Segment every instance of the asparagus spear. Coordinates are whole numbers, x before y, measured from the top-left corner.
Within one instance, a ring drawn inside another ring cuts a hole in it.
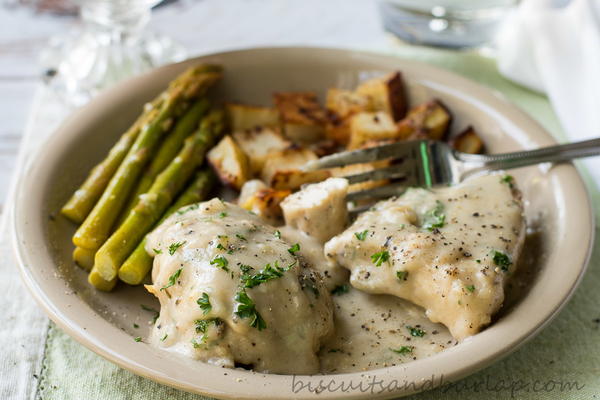
[[[196,176],[186,190],[181,194],[173,205],[165,212],[160,220],[155,226],[160,225],[164,220],[184,206],[202,201],[213,187],[216,181],[214,173],[209,169],[203,169],[197,172]],[[146,238],[144,238],[126,260],[120,268],[118,272],[119,279],[130,285],[140,285],[152,267],[153,257],[145,250],[146,242]]]
[[[111,291],[114,287],[117,281],[116,276],[113,280],[108,281],[102,278],[98,271],[95,265],[88,276],[88,282],[98,290],[107,291]]]
[[[76,247],[73,252],[73,259],[79,266],[87,271],[89,271],[92,269],[94,262],[95,251],[86,249],[80,247]]]
[[[127,204],[122,211],[116,226],[119,227],[126,218],[131,210],[136,205],[139,195],[147,192],[156,178],[172,160],[180,149],[186,137],[190,135],[198,125],[198,123],[209,107],[209,103],[207,99],[201,99],[194,104],[177,122],[173,130],[161,145],[152,161],[141,178],[132,196],[130,196]]]
[[[174,111],[183,104],[204,94],[221,76],[219,67],[205,65],[190,69],[183,74],[170,84],[163,96],[163,101],[155,117],[142,128],[130,150],[110,181],[104,192],[90,213],[74,235],[73,241],[76,246],[92,250],[98,249],[107,238],[112,227],[143,168],[152,155],[164,133],[170,126]]]
[[[149,191],[140,197],[136,205],[123,223],[98,250],[95,257],[95,266],[102,277],[107,281],[111,281],[116,275],[122,264],[168,207],[198,166],[203,162],[206,151],[222,133],[224,128],[224,114],[222,110],[211,112],[202,122],[200,127],[196,133],[186,139],[184,146],[178,155],[156,179]]]
[[[85,181],[73,194],[61,210],[62,214],[73,222],[78,223],[83,222],[102,194],[108,183],[123,160],[136,139],[142,126],[146,124],[149,119],[154,117],[156,107],[160,106],[161,101],[158,99],[153,102],[145,105],[143,113],[129,129],[123,134],[104,160],[93,168]]]

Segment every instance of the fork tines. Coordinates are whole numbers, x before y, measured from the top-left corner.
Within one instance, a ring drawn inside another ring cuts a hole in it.
[[[407,149],[406,142],[397,142],[380,146],[333,154],[308,163],[304,166],[304,170],[308,171],[313,170],[324,169],[347,166],[347,165],[363,163],[394,158],[402,158]]]

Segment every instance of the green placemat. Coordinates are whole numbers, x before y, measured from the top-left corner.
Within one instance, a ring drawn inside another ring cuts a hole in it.
[[[414,396],[413,399],[479,399],[484,398],[515,399],[593,399],[600,393],[600,257],[600,241],[597,238],[589,271],[570,302],[559,315],[542,333],[505,359],[482,371],[454,384]],[[198,400],[206,398],[173,389],[134,375],[106,361],[78,344],[51,323],[49,331],[37,395],[37,399],[67,399],[155,400],[175,399]],[[545,97],[511,83],[499,75],[493,60],[474,54],[405,46],[394,52],[399,56],[428,62],[459,73],[492,88],[529,113],[558,138],[564,138],[555,115]],[[600,208],[600,196],[594,185],[588,180],[598,216]]]

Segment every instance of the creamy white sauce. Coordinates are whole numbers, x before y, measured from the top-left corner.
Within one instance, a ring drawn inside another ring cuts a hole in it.
[[[370,210],[361,214],[349,228],[325,244],[325,253],[336,262],[351,271],[350,283],[356,288],[369,293],[395,295],[425,308],[427,317],[434,322],[440,322],[449,328],[455,338],[463,339],[476,333],[491,322],[491,317],[501,306],[504,299],[504,285],[514,272],[525,235],[525,225],[522,205],[515,190],[498,175],[488,175],[471,179],[460,185],[431,191],[423,189],[410,189],[400,197],[379,203]]]
[[[398,199],[380,203],[375,209],[362,215],[344,231],[346,223],[327,224],[327,234],[314,234],[313,224],[300,222],[293,228],[288,226],[274,228],[243,210],[218,200],[202,203],[199,208],[170,218],[149,237],[147,251],[159,250],[153,270],[153,286],[148,287],[161,301],[161,315],[152,333],[151,344],[210,363],[232,367],[239,363],[250,365],[257,371],[280,373],[337,373],[375,369],[430,356],[451,346],[485,326],[503,302],[505,282],[514,272],[524,233],[521,205],[516,193],[496,175],[471,180],[460,186],[430,191],[415,188]],[[267,329],[260,331],[234,313],[234,297],[240,282],[239,263],[260,267],[277,259],[280,265],[289,265],[297,259],[301,266],[292,268],[281,277],[247,290],[267,324]],[[321,225],[331,214],[336,221],[339,215],[327,212],[327,196],[321,193],[317,202],[309,201],[315,209],[305,211],[296,202],[292,216],[298,221],[310,219]],[[223,325],[208,327],[208,346],[194,348],[192,341],[199,338],[194,321],[209,317],[222,319]],[[432,231],[423,228],[424,216],[441,203],[445,225]],[[502,251],[512,262],[508,272],[493,264],[490,250]],[[232,268],[229,272],[214,267],[210,262],[218,254],[227,257]],[[196,301],[205,292],[209,294],[213,310],[205,316]],[[389,251],[391,258],[374,267],[371,256],[382,249]],[[320,295],[298,283],[300,276],[311,276]],[[221,235],[232,238],[240,231],[249,242],[215,240]],[[161,290],[180,267],[182,271],[174,286]],[[167,252],[171,243],[186,242],[171,255]],[[286,250],[297,242],[300,249],[294,257]],[[406,280],[399,281],[397,271],[408,271]],[[338,233],[335,237],[323,246],[323,238]],[[431,321],[440,321],[452,328],[455,339],[444,325]],[[338,184],[332,201],[340,200]],[[367,230],[363,241],[354,234]],[[215,246],[222,242],[226,253]],[[228,216],[218,218],[223,211]]]
[[[150,340],[153,345],[213,364],[231,367],[241,363],[261,372],[306,374],[319,372],[318,351],[324,338],[333,331],[332,305],[330,297],[320,278],[302,258],[287,251],[294,246],[279,238],[274,228],[263,223],[259,218],[236,206],[216,199],[185,208],[168,219],[148,237],[147,251],[156,253],[153,269],[153,285],[146,286],[161,302],[160,316],[153,329]],[[246,273],[256,277],[267,270],[267,265],[279,272],[270,279],[248,288],[242,275]],[[239,313],[239,293],[245,293],[253,304],[255,312],[245,315]],[[211,306],[203,309],[198,302],[205,294]],[[245,266],[253,267],[251,271],[245,270]]]

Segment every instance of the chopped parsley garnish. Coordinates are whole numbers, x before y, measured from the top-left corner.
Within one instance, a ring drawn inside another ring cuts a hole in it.
[[[409,274],[408,271],[398,271],[397,270],[396,275],[398,279],[398,280],[402,281],[406,281]]]
[[[250,319],[250,326],[257,328],[259,331],[267,328],[266,323],[260,314],[256,309],[255,304],[251,298],[249,297],[244,289],[242,289],[236,293],[235,297],[236,305],[235,303],[234,313],[241,318],[246,318]]]
[[[228,214],[226,212],[223,212],[219,213],[218,217],[222,219],[223,218],[227,217]]]
[[[288,251],[291,255],[295,255],[296,252],[300,251],[300,246],[298,242],[288,249]]]
[[[237,234],[235,236],[239,239],[243,241],[247,241],[246,237],[240,234],[236,233]]]
[[[159,340],[164,341],[167,339],[168,335],[169,334],[166,334]]]
[[[509,188],[514,188],[514,177],[510,175],[505,175],[500,179],[501,183],[504,183],[508,184]]]
[[[481,260],[480,259],[476,259],[477,264],[478,263],[481,263]]]
[[[295,264],[295,263],[286,268],[279,267],[278,263],[279,262],[275,261],[274,265],[268,264],[261,270],[257,273],[253,275],[251,273],[252,268],[246,265],[243,265],[239,268],[244,272],[240,278],[245,288],[252,288],[269,281],[275,279],[282,277],[285,272]]]
[[[201,297],[197,298],[197,303],[202,310],[204,315],[208,314],[212,309],[212,306],[210,302],[209,296],[208,294],[204,292]]]
[[[437,228],[442,228],[445,223],[445,215],[443,212],[444,208],[443,204],[438,200],[435,207],[431,210],[426,213],[423,217],[423,222],[422,227],[427,230],[432,231]]]
[[[228,260],[223,256],[216,256],[210,263],[210,265],[214,265],[218,268],[225,270],[225,271],[229,272],[228,264]]]
[[[473,291],[474,293],[475,287],[474,285],[468,285],[467,287],[466,285],[466,290],[472,293]]]
[[[140,327],[139,326],[137,323],[133,323],[133,327],[136,329]]]
[[[365,230],[361,232],[355,232],[354,234],[357,239],[361,241],[363,241],[365,240],[368,233],[368,230]]]
[[[416,327],[408,326],[405,327],[410,331],[411,336],[416,337],[423,337],[426,333],[425,331]]]
[[[169,246],[168,251],[170,255],[174,255],[177,250],[187,242],[185,241],[181,242],[179,242],[173,243]]]
[[[274,233],[274,236],[279,239],[281,239],[281,232],[278,230],[277,229]]]
[[[378,267],[382,265],[383,263],[388,261],[390,257],[389,252],[384,250],[371,255],[371,261]]]
[[[390,350],[398,354],[405,354],[412,353],[414,346],[401,346],[400,348],[396,349],[394,349],[390,348]]]
[[[151,307],[149,307],[143,304],[140,305],[143,310],[154,313],[153,322],[154,323],[156,323],[156,320],[159,318],[160,314],[157,310]]]
[[[210,318],[212,319],[197,320],[194,322],[195,324],[196,331],[200,333],[206,333],[210,325],[213,324],[217,326],[221,324],[221,320],[218,318]]]
[[[336,295],[341,295],[349,292],[349,286],[346,284],[342,284],[344,285],[339,285],[334,288],[331,292],[331,294]]]
[[[494,250],[492,253],[493,260],[494,264],[498,266],[504,271],[508,271],[509,268],[512,263],[509,257],[509,256],[502,252]]]
[[[177,280],[181,274],[183,268],[179,268],[178,270],[169,277],[168,284],[159,289],[162,291],[174,285]]]
[[[162,251],[163,250],[154,248],[152,249],[154,253],[158,255],[158,254],[162,254]]]
[[[135,337],[134,340],[136,342],[141,342],[142,340],[142,338],[138,336],[139,337]]]
[[[203,344],[205,344],[208,338],[207,336],[207,332],[210,325],[213,324],[217,327],[223,322],[218,318],[210,318],[212,319],[198,320],[194,321],[195,325],[196,332],[202,333],[200,339],[200,343],[196,342],[193,338],[192,343],[194,348],[198,348]]]

